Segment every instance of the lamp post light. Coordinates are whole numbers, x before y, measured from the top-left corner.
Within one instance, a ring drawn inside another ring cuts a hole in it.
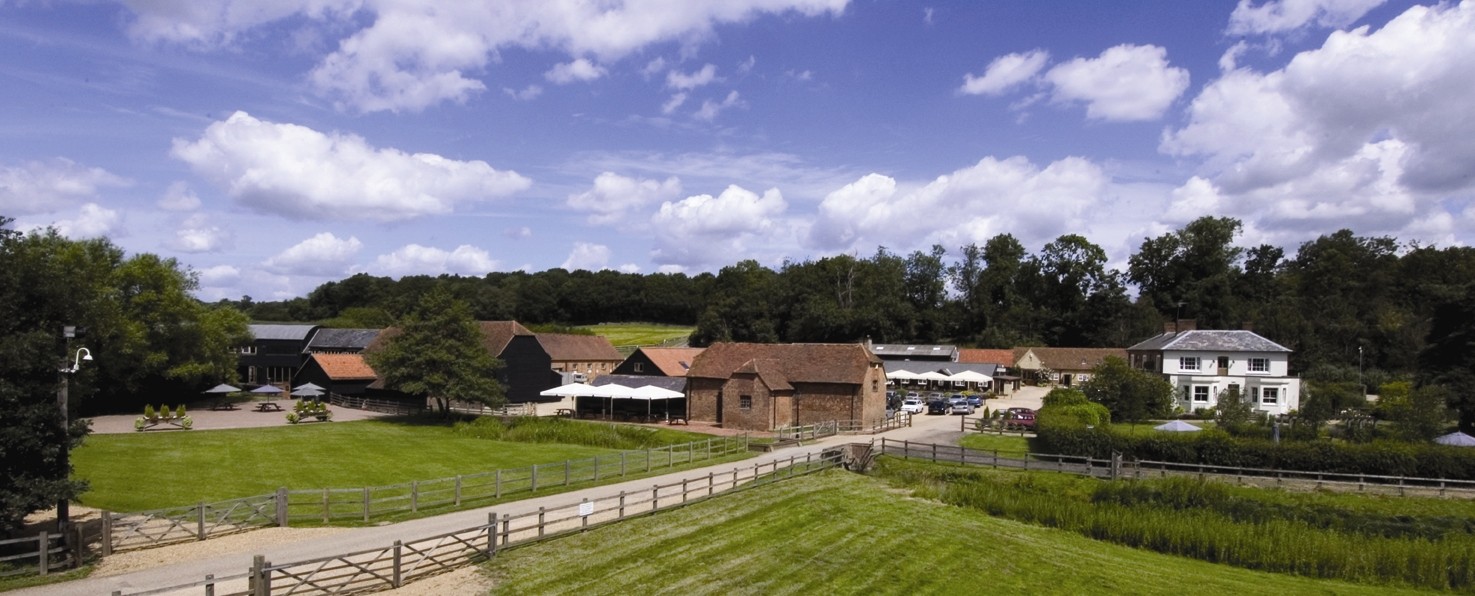
[[[60,412],[62,439],[59,461],[63,479],[69,481],[70,473],[69,455],[70,443],[70,425],[68,400],[69,376],[79,370],[81,361],[92,361],[93,357],[87,348],[83,347],[75,350],[73,362],[69,364],[63,360],[59,369],[60,383],[57,396],[58,407]],[[69,498],[65,496],[58,499],[57,508],[57,531],[65,538],[69,529]],[[65,326],[63,334],[67,341],[67,351],[71,353],[70,340],[77,336],[77,329],[72,326]]]

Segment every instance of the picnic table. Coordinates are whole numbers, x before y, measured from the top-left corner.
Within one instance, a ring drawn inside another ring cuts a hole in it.
[[[270,412],[272,411],[279,412],[283,411],[280,405],[272,400],[258,403],[255,409],[259,412]]]
[[[227,400],[220,400],[211,403],[210,410],[234,410],[238,409],[234,402]]]
[[[570,408],[558,408],[555,414],[559,417],[567,417],[572,418],[574,415],[574,410]]]

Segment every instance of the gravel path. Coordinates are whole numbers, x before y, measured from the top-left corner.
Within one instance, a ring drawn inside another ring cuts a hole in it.
[[[13,591],[15,596],[59,596],[75,594],[108,594],[115,590],[137,591],[198,581],[208,574],[222,577],[239,574],[249,569],[253,554],[261,554],[274,563],[306,560],[334,553],[350,552],[468,528],[484,523],[489,512],[515,515],[537,511],[538,507],[556,508],[585,500],[597,501],[612,499],[620,492],[648,491],[652,485],[678,483],[683,479],[706,478],[709,473],[731,473],[732,469],[822,451],[825,447],[869,440],[869,436],[841,435],[758,456],[753,459],[502,504],[392,524],[363,528],[270,528],[202,541],[113,555],[101,563],[92,576],[81,580]],[[493,583],[476,567],[468,567],[417,582],[387,593],[404,596],[433,595],[485,594]],[[957,416],[915,416],[913,426],[884,433],[888,439],[954,444],[961,435]],[[284,415],[243,411],[201,411],[194,428],[223,428],[285,424]],[[1019,406],[1037,408],[1044,391],[1028,388],[1006,399],[988,401],[991,408]],[[133,432],[132,417],[100,417],[94,420],[94,432]],[[335,420],[371,418],[377,414],[336,407]]]

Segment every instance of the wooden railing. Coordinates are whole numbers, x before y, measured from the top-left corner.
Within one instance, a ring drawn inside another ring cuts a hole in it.
[[[13,553],[0,556],[0,577],[28,574],[45,575],[51,572],[68,568],[73,565],[73,557],[67,550],[61,534],[41,532],[38,536],[0,540],[0,553]],[[26,542],[35,545],[28,548]]]
[[[719,474],[714,472],[676,482],[653,485],[649,491],[625,492],[605,499],[572,501],[564,505],[516,515],[489,513],[487,523],[449,533],[354,552],[280,564],[272,563],[257,554],[248,573],[224,578],[209,577],[205,580],[135,592],[113,591],[114,596],[142,596],[200,588],[211,596],[269,596],[273,594],[349,594],[396,589],[419,579],[488,560],[498,552],[693,503],[732,492],[836,467],[841,464],[841,449],[832,449],[820,454],[810,453],[772,462],[761,463]]]
[[[329,404],[342,407],[395,414],[414,414],[422,412],[426,409],[423,404],[413,404],[401,401],[391,400],[380,400],[354,396],[347,396],[334,393],[329,393]]]
[[[748,452],[748,437],[720,437],[683,444],[644,450],[622,452],[581,459],[444,478],[373,487],[297,490],[279,489],[274,494],[133,513],[102,513],[103,529],[98,539],[100,554],[206,539],[273,525],[287,528],[294,522],[368,521],[425,510],[469,507],[517,495],[635,475]]]

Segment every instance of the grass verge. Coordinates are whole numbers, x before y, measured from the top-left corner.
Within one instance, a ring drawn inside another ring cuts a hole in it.
[[[899,496],[881,481],[838,470],[789,480],[544,543],[502,551],[485,566],[496,582],[493,594],[581,593],[586,594],[666,593],[695,594],[968,594],[991,593],[1066,594],[1094,593],[1183,594],[1188,586],[1197,594],[1283,594],[1292,593],[1391,594],[1416,592],[1252,571],[1102,543],[1071,533],[992,517],[975,510]]]
[[[44,576],[35,574],[23,574],[0,577],[0,592],[4,592],[19,589],[65,582],[86,578],[93,570],[93,565],[84,565],[78,568],[62,572],[50,573]]]

